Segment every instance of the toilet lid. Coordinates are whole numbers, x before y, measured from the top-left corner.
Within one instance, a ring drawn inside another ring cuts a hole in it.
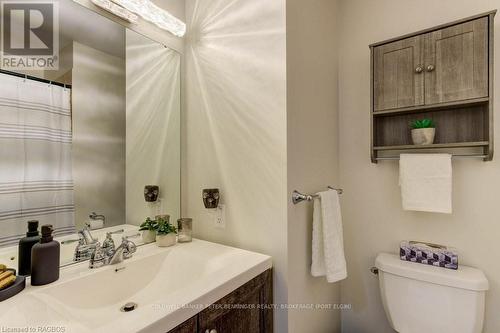
[[[381,271],[396,275],[421,281],[443,285],[451,287],[476,291],[484,291],[489,289],[488,281],[481,270],[467,266],[461,265],[455,270],[401,260],[398,255],[393,254],[381,253],[376,257],[375,266]]]

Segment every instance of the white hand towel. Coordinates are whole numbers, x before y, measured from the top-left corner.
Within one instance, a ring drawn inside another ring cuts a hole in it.
[[[452,214],[452,166],[450,154],[402,154],[400,157],[400,176],[399,181],[401,190],[403,210],[422,211]]]
[[[330,190],[318,193],[319,197],[314,200],[313,230],[312,239],[312,257],[311,274],[315,277],[326,276],[328,283],[333,283],[345,279],[347,276],[346,263],[344,254],[342,221],[338,191]]]

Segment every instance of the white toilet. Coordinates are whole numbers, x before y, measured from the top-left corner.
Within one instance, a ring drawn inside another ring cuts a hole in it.
[[[383,305],[387,316],[392,328],[400,333],[482,333],[485,305],[485,294],[488,289],[488,282],[483,272],[477,269],[461,265],[457,271],[399,260],[398,255],[382,253],[377,256],[375,263],[379,276],[379,283]]]

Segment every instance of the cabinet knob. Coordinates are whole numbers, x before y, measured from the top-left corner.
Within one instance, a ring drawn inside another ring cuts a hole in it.
[[[422,65],[421,67],[420,65],[415,68],[415,73],[419,74],[423,72],[423,70]]]
[[[427,69],[427,72],[431,72],[434,71],[435,67],[435,66],[431,64],[432,65],[428,65],[426,69]]]
[[[205,332],[206,333],[217,333],[217,330],[214,329],[210,330],[207,329]]]

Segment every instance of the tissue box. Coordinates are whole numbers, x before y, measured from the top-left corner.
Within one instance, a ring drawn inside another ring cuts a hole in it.
[[[401,260],[436,266],[455,270],[458,269],[458,254],[456,249],[440,245],[413,241],[402,241],[400,247],[400,256]]]

